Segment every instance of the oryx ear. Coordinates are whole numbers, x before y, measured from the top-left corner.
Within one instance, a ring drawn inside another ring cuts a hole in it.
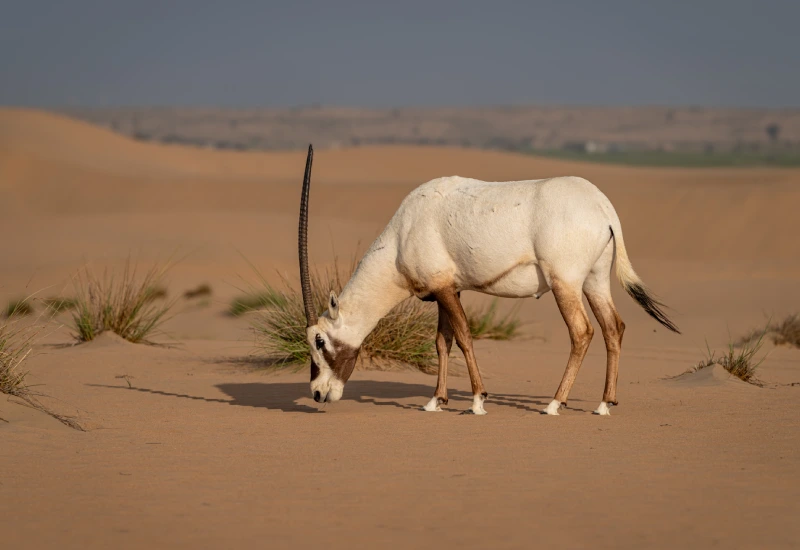
[[[329,304],[329,315],[332,320],[336,321],[339,316],[339,301],[337,295],[332,289],[330,293]]]

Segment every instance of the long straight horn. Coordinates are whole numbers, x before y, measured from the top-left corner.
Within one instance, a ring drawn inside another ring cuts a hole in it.
[[[311,171],[313,160],[313,147],[309,145],[302,190],[299,223],[299,235],[298,240],[300,273],[302,292],[307,322],[307,327],[314,326],[317,322],[317,314],[314,305],[308,263],[308,244],[307,240],[308,230],[308,211]]]

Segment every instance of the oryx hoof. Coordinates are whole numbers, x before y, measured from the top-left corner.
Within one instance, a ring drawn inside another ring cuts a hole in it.
[[[555,416],[559,415],[558,409],[559,410],[563,404],[559,401],[554,399],[550,403],[546,408],[541,411],[543,415],[551,415]]]
[[[597,415],[606,416],[610,416],[610,410],[609,403],[605,402],[601,402],[598,408],[594,411],[593,410],[593,414]]]
[[[486,415],[487,413],[484,409],[483,404],[485,400],[485,396],[482,394],[476,394],[473,398],[473,405],[471,408],[464,411],[460,414]]]
[[[422,410],[428,412],[441,412],[442,410],[440,406],[441,400],[437,397],[433,397],[426,405],[422,407]]]

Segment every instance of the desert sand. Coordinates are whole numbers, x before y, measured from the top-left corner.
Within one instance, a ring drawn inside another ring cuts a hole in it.
[[[87,432],[71,430],[47,415],[0,398],[0,517],[3,548],[40,548],[423,547],[486,548],[797,548],[800,536],[800,383],[800,350],[768,345],[758,375],[763,387],[743,383],[717,368],[677,377],[704,357],[707,345],[720,351],[731,338],[800,309],[800,169],[651,169],[593,165],[460,148],[368,147],[317,151],[311,203],[310,258],[319,266],[364,250],[385,225],[406,193],[431,178],[455,174],[496,181],[576,174],[590,179],[612,199],[621,220],[634,268],[667,304],[683,335],[671,334],[653,321],[615,285],[615,301],[627,325],[620,368],[619,401],[609,418],[590,415],[602,396],[605,356],[602,338],[596,337],[561,417],[538,415],[554,394],[568,357],[569,337],[551,295],[522,302],[526,337],[512,342],[478,341],[475,351],[490,395],[484,417],[458,415],[470,402],[468,377],[450,377],[451,399],[444,413],[421,413],[435,386],[435,378],[416,372],[355,371],[341,402],[322,407],[309,398],[308,373],[262,369],[247,318],[226,316],[228,301],[256,279],[249,261],[271,281],[296,277],[296,220],[305,151],[273,153],[223,152],[137,142],[86,123],[37,111],[0,109],[0,259],[0,301],[38,292],[43,296],[71,294],[70,278],[83,265],[118,267],[132,254],[143,265],[175,255],[181,259],[169,273],[169,291],[173,296],[204,282],[215,292],[209,306],[181,299],[159,340],[170,347],[134,345],[108,334],[89,344],[73,346],[68,317],[61,315],[26,367],[47,405],[82,422]],[[467,304],[486,299],[472,293]]]

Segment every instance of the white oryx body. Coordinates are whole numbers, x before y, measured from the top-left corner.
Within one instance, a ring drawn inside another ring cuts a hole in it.
[[[485,393],[472,349],[472,342],[458,296],[461,291],[470,290],[503,297],[537,297],[552,289],[571,334],[573,345],[565,377],[554,400],[545,412],[553,415],[564,404],[593,332],[580,295],[584,292],[603,329],[609,356],[606,390],[597,414],[608,414],[608,404],[616,404],[616,369],[624,326],[611,301],[610,272],[616,257],[617,275],[624,288],[659,322],[677,331],[649,295],[631,267],[624,246],[619,218],[609,200],[592,184],[583,178],[567,177],[511,182],[487,182],[455,176],[431,180],[408,194],[386,228],[369,249],[338,299],[332,292],[329,310],[307,329],[312,353],[312,393],[318,401],[338,401],[350,372],[359,347],[378,321],[400,302],[412,295],[439,303],[440,320],[436,346],[440,357],[439,386],[425,410],[439,410],[439,404],[447,402],[446,381],[447,357],[454,335],[466,358],[475,398],[470,412],[482,415]],[[336,359],[341,353],[348,361]]]
[[[552,275],[566,280],[583,281],[610,241],[609,226],[619,229],[619,220],[610,202],[596,187],[584,179],[569,177],[513,182],[486,182],[454,176],[431,181],[419,187],[406,198],[379,241],[396,248],[399,272],[424,289],[433,289],[453,285],[460,290],[473,290],[502,297],[521,297],[538,296],[549,290]],[[423,298],[425,291],[416,290],[415,294]]]

